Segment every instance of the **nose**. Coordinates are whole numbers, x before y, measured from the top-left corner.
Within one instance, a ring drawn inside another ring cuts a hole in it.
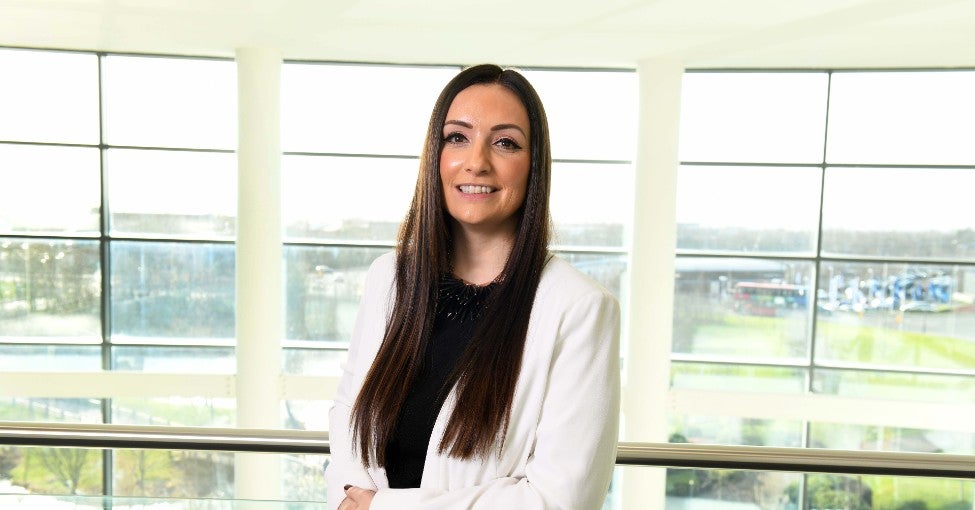
[[[477,175],[488,173],[491,169],[490,157],[489,156],[490,147],[488,143],[483,141],[479,141],[471,145],[465,165],[465,171]]]

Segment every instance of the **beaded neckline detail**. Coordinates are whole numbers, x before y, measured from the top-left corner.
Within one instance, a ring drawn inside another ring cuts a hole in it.
[[[448,319],[460,322],[467,322],[479,318],[486,302],[492,290],[497,287],[497,280],[485,285],[478,285],[467,283],[449,274],[445,274],[441,277],[438,303],[442,308]]]

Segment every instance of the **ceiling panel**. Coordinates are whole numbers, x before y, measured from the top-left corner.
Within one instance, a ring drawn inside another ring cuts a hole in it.
[[[818,67],[975,66],[975,0],[711,0],[500,0],[490,3],[373,0],[0,0],[0,46],[40,47],[142,53],[230,56],[241,46],[261,46],[280,49],[284,58],[389,62],[457,64],[492,61],[523,65],[632,67],[645,58],[676,58],[689,67]]]
[[[343,15],[344,19],[397,24],[419,24],[426,26],[448,24],[458,27],[485,25],[493,25],[502,30],[506,27],[553,27],[583,23],[618,9],[645,2],[630,0],[602,0],[598,1],[584,0],[493,0],[489,2],[434,2],[391,0],[360,0],[346,10]]]
[[[709,30],[723,31],[756,29],[819,16],[869,3],[872,0],[837,0],[801,1],[765,0],[723,1],[705,0],[662,0],[645,4],[633,9],[605,19],[599,23],[602,28],[654,30],[680,28],[694,31]]]

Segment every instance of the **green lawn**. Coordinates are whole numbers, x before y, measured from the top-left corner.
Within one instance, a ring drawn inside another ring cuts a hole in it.
[[[913,366],[929,368],[944,368],[971,369],[975,368],[975,341],[936,334],[929,334],[876,327],[820,322],[818,329],[819,344],[816,351],[821,358],[887,365]]]
[[[935,510],[951,509],[955,510],[961,508],[972,509],[973,487],[975,483],[970,480],[877,476],[862,476],[862,481],[873,490],[873,510],[899,510],[903,508]],[[926,505],[905,506],[910,502],[922,501]],[[966,501],[967,506],[958,503]]]
[[[818,343],[816,349],[818,359],[865,363],[870,364],[956,369],[975,369],[975,341],[932,333],[922,333],[865,325],[847,324],[819,321],[817,328]],[[718,321],[696,324],[694,328],[691,352],[697,353],[736,356],[781,357],[804,357],[806,350],[806,321],[796,317],[758,317],[729,314]]]

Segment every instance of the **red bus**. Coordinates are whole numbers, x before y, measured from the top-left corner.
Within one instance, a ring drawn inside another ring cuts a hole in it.
[[[785,310],[804,309],[807,303],[807,289],[801,285],[765,282],[740,282],[735,285],[734,298],[734,307],[737,312],[751,315],[768,316],[775,316]]]

